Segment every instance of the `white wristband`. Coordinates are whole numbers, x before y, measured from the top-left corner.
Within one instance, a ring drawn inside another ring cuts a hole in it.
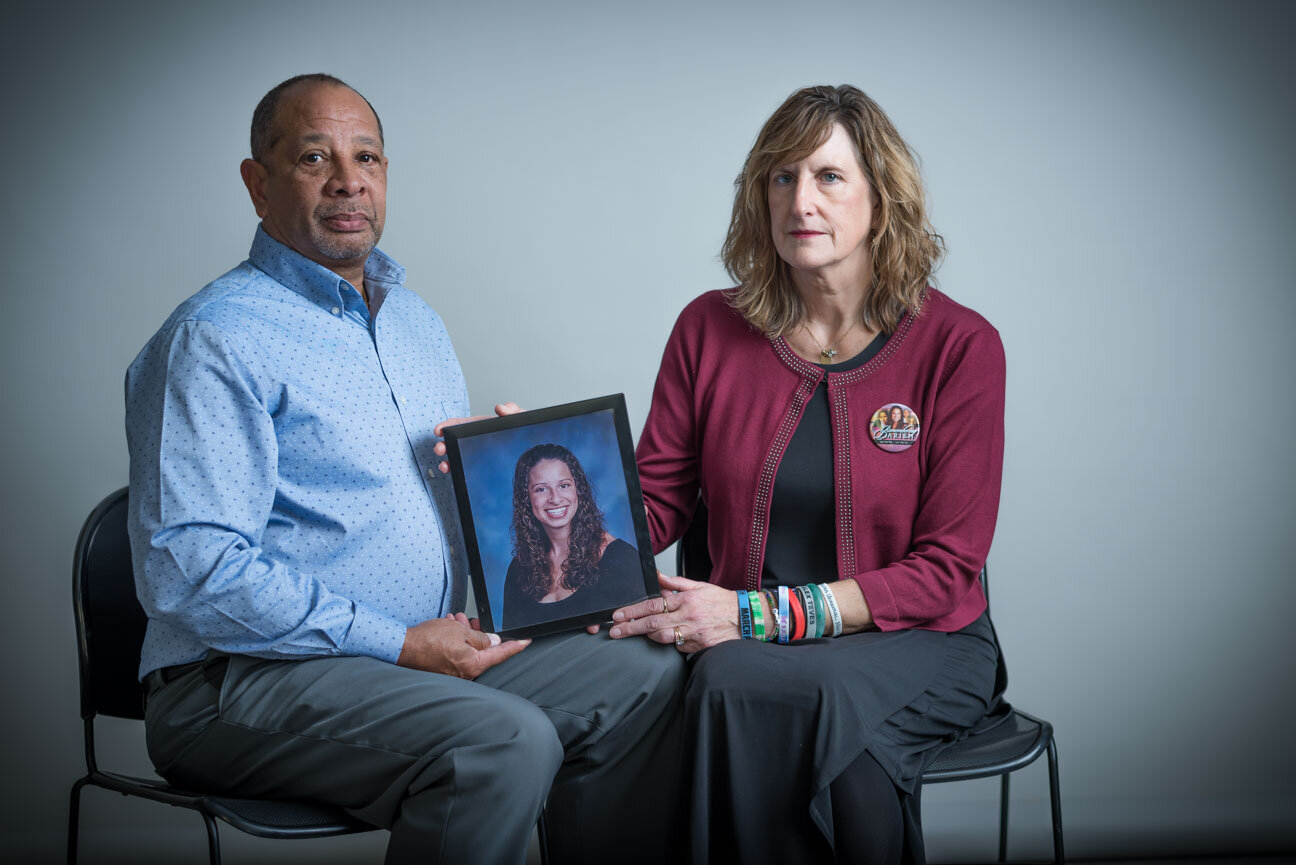
[[[828,583],[820,584],[832,620],[833,630],[831,636],[836,637],[841,635],[843,626],[841,614],[830,585]]]

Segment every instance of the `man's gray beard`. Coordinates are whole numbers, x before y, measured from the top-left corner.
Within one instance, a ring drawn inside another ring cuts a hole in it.
[[[361,234],[351,235],[356,239],[350,243],[338,241],[321,226],[315,226],[312,233],[316,248],[326,257],[332,260],[339,261],[358,259],[367,257],[377,244],[380,237],[379,233],[370,221],[371,241],[360,241]]]

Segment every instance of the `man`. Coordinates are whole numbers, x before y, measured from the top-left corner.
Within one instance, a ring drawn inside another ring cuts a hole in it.
[[[508,643],[475,630],[463,613],[466,568],[450,483],[434,450],[440,420],[469,413],[463,376],[440,318],[403,284],[404,270],[375,247],[384,228],[387,161],[378,116],[361,95],[331,75],[293,77],[269,92],[253,114],[250,157],[240,169],[261,224],[247,260],[180,305],[132,364],[126,379],[127,429],[131,460],[130,530],[138,590],[149,617],[140,670],[147,687],[146,731],[150,754],[161,774],[178,784],[250,796],[309,798],[340,804],[366,821],[391,829],[387,862],[521,862],[547,795],[550,850],[556,862],[590,861],[608,854],[662,863],[678,767],[678,698],[684,672],[676,651],[644,641],[612,641],[583,633]]]

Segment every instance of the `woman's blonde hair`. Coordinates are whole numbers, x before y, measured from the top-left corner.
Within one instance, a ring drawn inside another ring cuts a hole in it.
[[[729,301],[752,325],[771,337],[785,334],[800,322],[805,310],[792,282],[790,268],[777,253],[771,234],[768,195],[769,174],[776,167],[808,156],[829,138],[838,123],[849,136],[878,203],[871,235],[872,281],[860,311],[861,323],[889,334],[895,330],[906,310],[918,311],[934,269],[944,252],[944,242],[928,222],[923,188],[915,156],[881,108],[863,92],[851,85],[809,87],[794,92],[764,124],[735,182],[736,194],[729,228],[722,250],[722,262],[739,287],[729,294]]]

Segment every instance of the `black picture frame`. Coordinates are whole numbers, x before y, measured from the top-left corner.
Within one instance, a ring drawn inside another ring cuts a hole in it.
[[[539,636],[608,621],[612,611],[658,592],[657,571],[646,520],[624,395],[616,394],[448,427],[443,432],[465,541],[477,610],[483,629],[507,638]],[[524,585],[538,569],[527,567],[523,558],[539,561],[539,550],[552,549],[549,537],[565,534],[569,544],[581,537],[587,563],[597,555],[597,569],[584,568],[585,585],[566,598],[546,603],[533,597]],[[561,477],[565,466],[567,480],[547,486],[536,472],[556,472]],[[520,467],[539,460],[527,473],[528,483],[520,484]],[[515,544],[519,525],[531,544]],[[577,462],[577,468],[552,446],[563,449]],[[538,495],[555,504],[546,510]],[[591,501],[597,505],[597,515],[585,507]]]

